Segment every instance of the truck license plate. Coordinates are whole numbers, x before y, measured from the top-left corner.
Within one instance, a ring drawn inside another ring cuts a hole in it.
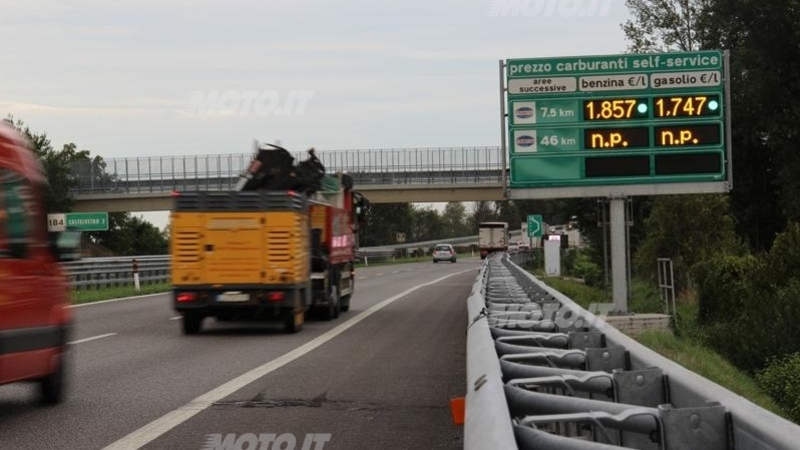
[[[250,295],[246,293],[236,292],[225,292],[217,296],[217,300],[221,302],[244,302],[250,300]]]

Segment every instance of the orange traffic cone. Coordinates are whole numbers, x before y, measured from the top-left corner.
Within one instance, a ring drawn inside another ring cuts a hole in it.
[[[450,400],[450,404],[452,417],[454,425],[463,425],[465,420],[465,398],[455,398]]]

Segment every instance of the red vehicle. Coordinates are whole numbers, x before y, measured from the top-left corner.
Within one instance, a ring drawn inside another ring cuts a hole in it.
[[[43,168],[24,136],[6,122],[0,121],[0,385],[20,381],[38,382],[44,403],[54,404],[62,400],[67,343],[71,320],[69,306],[71,302],[70,287],[58,261],[79,259],[80,232],[48,233],[42,192],[47,183]]]

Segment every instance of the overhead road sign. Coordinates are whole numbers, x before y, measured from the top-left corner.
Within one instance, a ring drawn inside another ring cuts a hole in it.
[[[725,192],[732,188],[731,168],[729,88],[727,52],[713,51],[656,53],[505,60],[505,88],[503,102],[507,136],[510,173],[508,184],[510,198],[554,198]]]

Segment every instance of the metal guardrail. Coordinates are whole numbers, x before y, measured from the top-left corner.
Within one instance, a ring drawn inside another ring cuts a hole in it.
[[[133,278],[132,263],[133,259],[137,259],[140,284],[142,286],[169,281],[170,255],[160,255],[158,256],[105,257],[99,258],[85,258],[78,261],[67,263],[63,265],[73,287],[78,290],[91,289],[100,289],[118,286],[133,286]]]
[[[62,264],[73,287],[78,290],[93,289],[100,289],[119,286],[132,286],[134,282],[133,278],[132,263],[133,259],[137,259],[140,282],[142,286],[160,283],[169,282],[171,255],[157,255],[155,256],[141,256],[84,258],[78,261]],[[382,247],[378,248],[364,248],[356,251],[356,259],[362,262],[384,262],[392,259],[398,247]]]
[[[468,300],[467,379],[464,443],[465,450],[504,449],[606,450],[623,449],[789,450],[799,448],[800,426],[786,420],[661,356],[610,326],[560,293],[550,288],[508,259],[507,255],[495,254],[485,260]]]
[[[64,267],[75,289],[98,289],[119,286],[133,285],[132,260],[137,259],[140,281],[140,285],[168,282],[170,270],[170,255],[147,256],[85,258],[75,262],[65,263]],[[363,263],[389,261],[395,256],[397,250],[402,249],[431,247],[443,242],[459,245],[477,243],[478,235],[468,237],[421,242],[400,244],[378,247],[363,247],[355,252],[357,260]],[[521,234],[518,230],[510,233],[512,237]]]

